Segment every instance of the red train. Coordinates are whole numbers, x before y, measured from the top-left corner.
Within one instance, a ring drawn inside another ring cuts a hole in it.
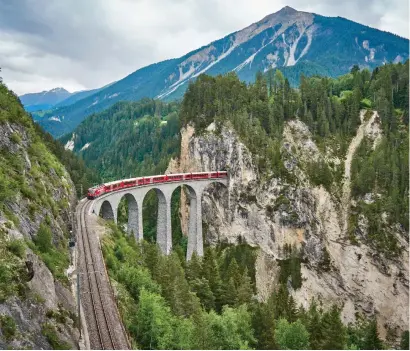
[[[88,189],[87,198],[90,199],[94,199],[102,195],[107,193],[132,187],[142,186],[151,184],[172,182],[176,181],[189,180],[205,179],[226,178],[228,175],[226,171],[218,171],[214,172],[205,172],[193,173],[175,174],[163,175],[147,177],[133,178],[116,181],[99,185],[93,187]]]

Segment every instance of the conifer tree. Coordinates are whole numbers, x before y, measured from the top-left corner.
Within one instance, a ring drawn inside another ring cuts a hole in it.
[[[204,278],[196,278],[190,281],[191,290],[198,296],[203,307],[206,311],[210,311],[211,309],[215,309],[215,298],[210,288],[208,280]]]
[[[310,337],[310,344],[312,348],[318,350],[322,348],[321,346],[323,341],[324,336],[322,323],[320,314],[317,308],[316,300],[313,300],[310,306],[307,314],[308,318],[307,327]]]
[[[344,349],[346,342],[346,331],[340,317],[340,312],[337,306],[333,305],[330,310],[325,312],[322,317],[323,339],[323,344],[321,345],[323,349],[333,350],[340,349]]]
[[[403,350],[409,350],[409,331],[407,330],[402,333],[400,345],[400,349]]]
[[[379,350],[383,349],[383,345],[381,340],[380,340],[377,328],[377,322],[376,318],[373,318],[368,325],[366,329],[363,346],[365,350]]]
[[[201,278],[202,276],[202,263],[196,252],[194,252],[190,260],[187,262],[186,267],[185,274],[188,281],[190,281]]]
[[[252,285],[251,278],[249,277],[247,268],[246,267],[241,277],[240,282],[237,288],[237,304],[240,305],[250,302],[253,294],[253,290]]]
[[[215,252],[213,248],[207,248],[205,251],[202,263],[203,274],[202,274],[205,279],[209,282],[209,286],[215,298],[215,307],[216,311],[221,312],[223,304],[222,291],[222,282],[218,265],[215,256]]]
[[[252,319],[252,328],[253,328],[255,337],[257,341],[255,347],[257,349],[272,350],[277,348],[274,335],[275,329],[275,319],[273,313],[273,308],[267,303],[262,303],[256,302],[251,305]]]

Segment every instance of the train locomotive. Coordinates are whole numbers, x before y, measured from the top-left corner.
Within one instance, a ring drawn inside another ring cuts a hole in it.
[[[215,172],[201,172],[193,173],[173,174],[145,177],[133,178],[120,180],[99,185],[93,187],[88,189],[87,196],[88,200],[92,200],[100,196],[108,193],[133,187],[143,186],[151,184],[164,183],[187,180],[189,181],[193,180],[225,178],[229,176],[226,171],[217,171]]]

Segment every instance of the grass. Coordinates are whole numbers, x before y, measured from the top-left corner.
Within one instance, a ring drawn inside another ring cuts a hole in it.
[[[17,329],[16,324],[14,320],[11,316],[7,315],[0,315],[0,327],[3,335],[6,341],[10,341],[13,340],[16,335]]]
[[[42,327],[42,334],[46,337],[48,342],[49,342],[53,349],[58,350],[63,350],[72,349],[72,348],[71,344],[61,340],[58,336],[55,328],[52,324],[48,323],[44,323]]]
[[[26,271],[24,261],[20,258],[24,256],[24,245],[16,240],[10,241],[7,240],[7,234],[4,229],[0,228],[0,303],[6,301],[11,296],[25,296],[25,292],[26,288],[25,284],[26,278]]]
[[[69,257],[68,253],[64,244],[60,242],[57,247],[53,244],[52,239],[52,233],[50,227],[44,221],[40,226],[36,237],[33,242],[27,241],[28,246],[39,256],[46,265],[51,272],[55,278],[62,282],[65,286],[69,286],[69,282],[65,272],[69,265]]]
[[[21,240],[16,240],[18,239],[14,240],[11,240],[11,241],[7,243],[7,250],[14,254],[16,256],[20,258],[23,258],[25,255],[25,249],[26,247],[23,241]]]

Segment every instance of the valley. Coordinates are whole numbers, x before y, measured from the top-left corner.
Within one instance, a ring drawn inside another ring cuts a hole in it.
[[[327,17],[287,6],[251,24],[184,55],[139,68],[126,77],[99,88],[77,91],[58,88],[17,96],[0,76],[0,349],[328,349],[409,349],[409,39],[339,17]],[[94,9],[100,21],[108,20],[109,13]],[[109,25],[105,25],[101,38],[108,41]],[[72,42],[63,40],[66,51],[73,50]]]

